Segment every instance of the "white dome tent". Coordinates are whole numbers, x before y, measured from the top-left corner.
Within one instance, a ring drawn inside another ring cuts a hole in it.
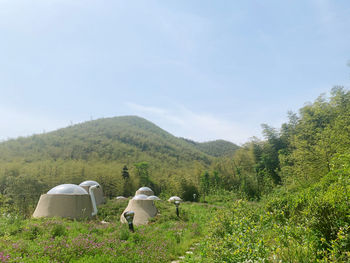
[[[62,184],[53,188],[46,193],[49,194],[73,194],[71,195],[78,194],[88,194],[88,192],[84,189],[74,184]]]
[[[133,200],[147,200],[148,196],[143,194],[137,194],[139,195],[135,195],[132,199]]]
[[[36,208],[33,214],[33,218],[46,217],[61,217],[70,218],[74,219],[89,218],[97,214],[97,210],[95,197],[94,192],[99,186],[96,185],[89,188],[89,193],[83,188],[77,185],[73,184],[63,184],[55,187],[50,190],[45,194],[41,195]]]
[[[168,201],[169,202],[181,201],[180,202],[183,200],[179,197],[177,196],[173,196],[169,198]]]
[[[117,196],[115,199],[118,201],[125,201],[129,199],[123,196]]]
[[[135,194],[136,195],[144,194],[145,195],[150,196],[154,195],[154,192],[148,187],[142,187],[138,189]]]
[[[123,223],[127,223],[127,222],[124,216],[124,213],[128,211],[133,211],[135,215],[134,214],[133,224],[137,226],[138,225],[144,225],[148,223],[149,218],[155,217],[157,213],[157,209],[154,204],[153,200],[147,198],[150,196],[154,195],[153,191],[150,188],[146,187],[141,187],[138,191],[137,189],[135,196],[129,201],[128,205],[121,215],[120,220]]]
[[[159,197],[152,195],[153,196],[149,196],[148,195],[147,200],[160,201],[161,199]]]
[[[95,195],[96,200],[96,204],[99,205],[105,203],[105,200],[103,196],[103,192],[102,188],[98,182],[90,180],[80,183],[79,185],[87,191],[89,191],[89,189],[90,187],[96,185],[100,187],[96,189],[94,193]]]

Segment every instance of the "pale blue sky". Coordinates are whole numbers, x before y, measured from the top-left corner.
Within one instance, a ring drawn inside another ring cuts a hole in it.
[[[201,141],[224,139],[240,144],[255,136],[261,137],[260,123],[266,123],[276,127],[287,121],[287,110],[296,111],[308,101],[313,101],[322,93],[327,93],[335,85],[350,86],[350,68],[345,65],[350,58],[350,0],[244,0],[240,1],[170,0],[124,0],[0,0],[0,140],[50,131],[76,123],[98,118],[126,115],[136,115],[146,118],[174,135]]]

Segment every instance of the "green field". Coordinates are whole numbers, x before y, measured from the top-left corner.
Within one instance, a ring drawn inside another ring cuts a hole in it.
[[[196,243],[200,242],[207,233],[208,229],[207,223],[210,219],[211,215],[215,213],[217,209],[206,204],[202,205],[194,203],[181,203],[180,208],[180,219],[176,216],[174,204],[162,201],[157,201],[156,205],[160,213],[147,225],[135,227],[135,233],[130,232],[127,226],[120,223],[119,218],[127,203],[110,199],[107,204],[101,206],[98,217],[93,220],[86,220],[78,221],[58,218],[32,219],[22,219],[15,216],[5,216],[0,218],[0,252],[0,262],[169,262],[184,254]]]

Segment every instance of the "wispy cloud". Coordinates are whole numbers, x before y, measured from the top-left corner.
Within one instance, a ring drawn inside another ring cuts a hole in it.
[[[245,126],[209,113],[199,112],[195,112],[183,106],[175,106],[171,109],[167,109],[151,106],[147,106],[129,102],[130,103],[126,103],[127,107],[135,114],[145,118],[153,122],[176,136],[188,138],[197,141],[206,141],[220,139],[224,139],[239,144],[246,142],[251,137],[257,135],[258,131]]]

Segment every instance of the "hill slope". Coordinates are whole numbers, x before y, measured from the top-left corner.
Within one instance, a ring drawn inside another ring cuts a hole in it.
[[[8,141],[0,144],[0,160],[8,161],[19,158],[23,158],[28,162],[45,159],[84,160],[98,159],[107,160],[117,160],[132,159],[136,161],[140,159],[140,155],[146,154],[155,158],[166,157],[171,159],[191,161],[198,160],[208,164],[210,163],[210,157],[204,152],[163,130],[147,120],[138,117],[130,116],[123,117],[106,118],[75,125],[52,132]]]
[[[197,149],[211,156],[218,157],[228,156],[232,156],[235,152],[236,150],[240,148],[240,147],[235,144],[228,141],[222,140],[218,140],[200,143],[190,140],[186,139],[182,139],[185,141],[191,144]]]
[[[139,173],[134,163],[146,162],[149,176],[154,183],[159,186],[159,191],[168,188],[170,192],[175,192],[188,184],[192,185],[198,183],[198,176],[209,167],[218,154],[207,149],[205,145],[181,139],[174,136],[143,118],[132,116],[110,118],[100,119],[79,124],[48,133],[15,139],[0,143],[0,180],[3,180],[4,190],[9,178],[21,176],[29,177],[36,181],[44,182],[46,189],[60,183],[79,183],[83,180],[89,179],[98,180],[111,195],[122,194],[124,188],[121,173],[123,167],[127,164],[135,189],[138,185]]]

